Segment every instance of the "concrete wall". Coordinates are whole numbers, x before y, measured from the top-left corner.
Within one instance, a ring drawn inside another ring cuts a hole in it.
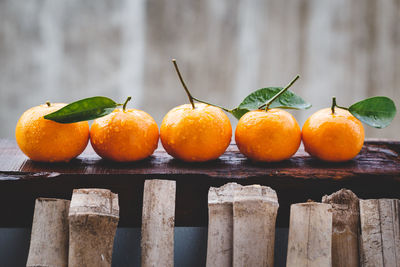
[[[134,99],[130,106],[146,110],[160,123],[166,112],[174,106],[188,102],[169,59],[177,58],[186,81],[194,96],[231,108],[252,90],[267,86],[283,86],[298,73],[303,77],[292,89],[313,104],[313,109],[294,113],[301,125],[307,117],[320,108],[330,106],[331,95],[337,95],[338,105],[347,105],[367,97],[377,95],[390,96],[400,108],[400,0],[247,0],[112,0],[81,1],[77,0],[38,0],[24,1],[0,0],[0,137],[13,137],[15,124],[24,110],[49,100],[55,102],[69,102],[85,97],[97,95],[105,95],[121,102],[130,94]],[[400,116],[397,116],[393,124],[384,130],[367,129],[367,137],[400,139]]]

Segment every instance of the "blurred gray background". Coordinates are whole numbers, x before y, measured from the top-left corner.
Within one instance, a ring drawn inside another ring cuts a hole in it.
[[[64,0],[38,0],[24,1],[0,0],[0,137],[13,138],[15,125],[20,115],[27,109],[49,100],[53,102],[69,102],[90,96],[103,95],[122,103],[129,94],[134,98],[129,106],[142,109],[151,114],[159,124],[168,110],[175,106],[188,102],[171,63],[171,58],[177,58],[185,79],[194,96],[228,107],[234,107],[251,91],[267,86],[285,86],[298,72],[302,78],[293,86],[294,91],[313,104],[312,110],[293,112],[301,125],[316,110],[330,105],[332,94],[337,96],[339,105],[347,105],[370,96],[385,95],[391,97],[400,108],[400,0],[247,0],[161,0],[98,0],[94,1]],[[367,137],[399,139],[400,119],[399,114],[392,125],[383,130],[376,130],[366,126]],[[237,120],[230,116],[234,127]]]

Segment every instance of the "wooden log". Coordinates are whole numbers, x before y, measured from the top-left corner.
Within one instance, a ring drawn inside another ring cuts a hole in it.
[[[174,232],[175,208],[176,182],[167,180],[146,180],[144,186],[142,222],[142,233],[141,246],[142,250],[141,255],[141,267],[159,266],[172,267],[174,264]]]
[[[229,183],[218,188],[210,187],[208,195],[208,208],[209,214],[208,235],[207,254],[206,267],[231,267],[233,259],[233,205],[234,189],[242,186],[235,183]]]
[[[274,258],[275,227],[277,211],[279,206],[277,196],[275,191],[269,187],[257,185],[238,187],[234,189],[233,216],[233,266],[273,266]]]
[[[322,199],[323,203],[331,204],[333,213],[332,214],[332,267],[358,267],[359,265],[359,198],[350,190],[342,189],[328,196],[326,194]]]
[[[291,205],[289,233],[287,257],[287,266],[292,267],[331,267],[331,248],[332,226],[332,206],[329,204],[310,202]]]
[[[69,200],[46,198],[36,198],[33,220],[29,252],[26,267],[64,267],[68,266],[68,214],[70,202]]]
[[[106,267],[111,266],[113,244],[119,217],[118,195],[113,193],[109,190],[105,189],[75,189],[73,191],[69,213],[69,224],[70,228],[69,247],[69,267],[87,267],[91,266]]]
[[[396,267],[400,266],[400,226],[399,221],[400,217],[399,210],[399,199],[371,199],[367,200],[360,200],[361,243],[360,241],[361,266],[380,266],[387,267],[392,266]]]

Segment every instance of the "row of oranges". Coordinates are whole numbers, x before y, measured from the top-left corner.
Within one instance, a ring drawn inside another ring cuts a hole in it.
[[[186,105],[178,106],[167,113],[162,122],[159,133],[157,124],[151,116],[144,111],[133,109],[117,109],[109,115],[96,119],[89,130],[88,121],[67,124],[63,124],[44,119],[43,116],[62,108],[66,104],[49,104],[31,108],[22,115],[17,124],[16,131],[16,140],[21,150],[34,161],[51,162],[69,161],[79,155],[86,148],[89,138],[96,153],[105,159],[123,162],[136,161],[146,158],[152,154],[157,147],[160,137],[163,146],[170,155],[181,160],[191,162],[201,162],[215,159],[223,154],[231,141],[232,133],[232,127],[227,116],[220,108],[204,104]],[[332,110],[328,108],[314,113],[305,123],[301,131],[296,119],[289,113],[280,109],[257,110],[246,113],[239,121],[235,133],[235,139],[240,152],[252,160],[270,162],[280,161],[290,158],[298,149],[302,139],[306,150],[310,154],[325,161],[346,161],[351,159],[359,153],[363,145],[364,139],[364,130],[361,122],[346,110],[338,108]]]

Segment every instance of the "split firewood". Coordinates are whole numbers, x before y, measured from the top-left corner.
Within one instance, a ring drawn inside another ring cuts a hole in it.
[[[331,255],[332,219],[332,206],[329,204],[310,202],[291,205],[290,218],[289,233],[287,257],[287,267],[330,267],[332,262],[331,259]]]
[[[61,199],[45,198],[38,198],[35,203],[35,207],[33,219],[30,246],[26,267],[68,267],[68,213],[70,201]]]
[[[174,232],[175,210],[176,182],[168,180],[146,180],[144,186],[142,222],[142,236],[141,245],[142,251],[141,256],[141,267],[159,266],[172,267],[174,264]]]
[[[332,267],[358,267],[359,265],[359,199],[351,190],[342,189],[328,196],[326,195],[322,198],[322,202],[332,205],[333,216],[332,220]]]
[[[209,212],[208,235],[207,256],[206,267],[231,267],[233,259],[233,203],[234,189],[242,186],[235,183],[228,183],[218,188],[210,187],[208,195],[208,208]]]
[[[273,266],[274,258],[275,227],[277,211],[279,206],[277,196],[275,191],[269,187],[257,185],[246,186],[234,188],[233,217],[233,266],[245,266],[249,267],[256,266]]]
[[[118,195],[113,193],[109,190],[105,189],[75,189],[72,196],[69,214],[70,237],[69,238],[69,267],[87,267],[91,266],[102,267],[111,267],[113,245],[119,217]]]
[[[370,199],[368,200],[360,200],[360,211],[361,233],[360,251],[361,259],[361,266],[369,267],[370,266],[396,267],[400,266],[400,226],[399,222],[400,218],[399,209],[399,199]]]

